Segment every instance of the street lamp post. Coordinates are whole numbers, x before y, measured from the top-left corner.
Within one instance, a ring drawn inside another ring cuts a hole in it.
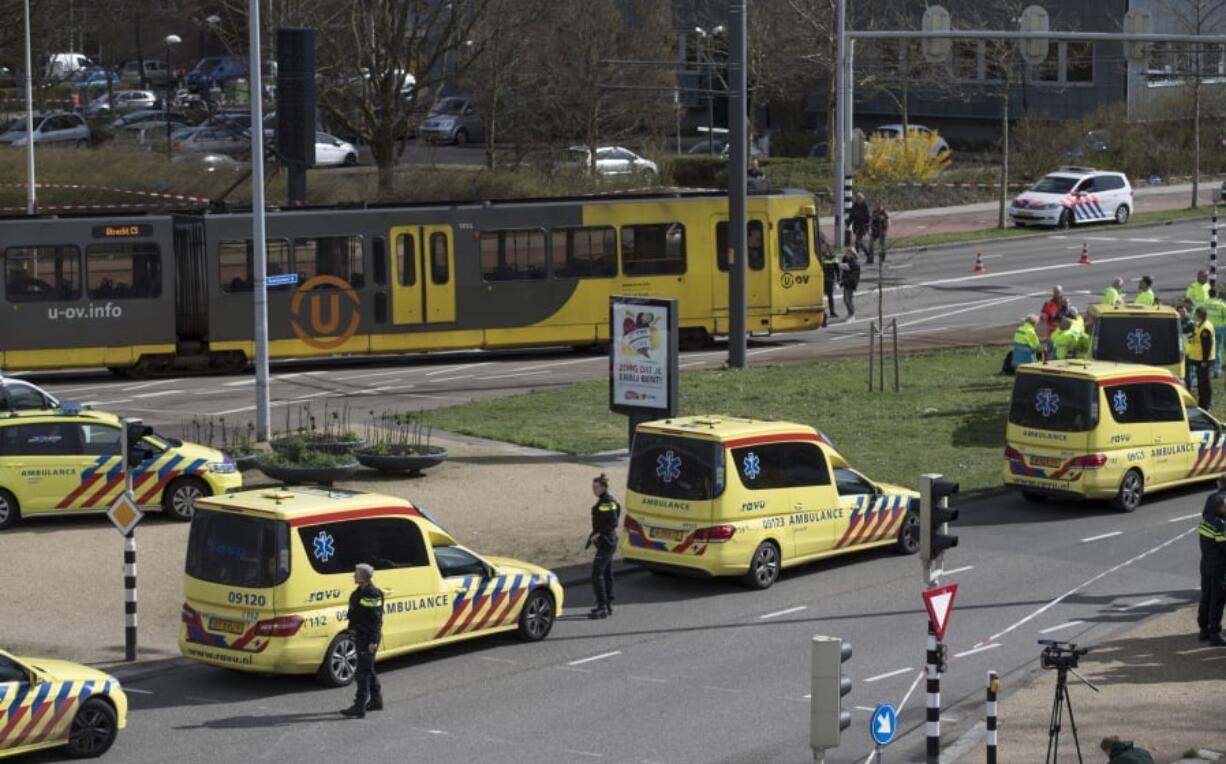
[[[34,215],[37,211],[34,152],[33,111],[32,84],[33,75],[32,70],[30,4],[29,0],[25,0],[24,6],[25,26],[25,87],[26,109],[25,124],[26,130],[27,190],[27,215]]]
[[[171,132],[171,113],[172,89],[174,85],[174,79],[171,72],[171,47],[181,43],[181,38],[174,34],[169,34],[164,39],[166,54],[166,95],[163,105],[163,109],[166,116],[166,142],[168,159],[172,153]]]

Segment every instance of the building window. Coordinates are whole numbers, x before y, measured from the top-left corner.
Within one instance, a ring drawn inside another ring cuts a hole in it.
[[[559,278],[604,278],[617,276],[616,234],[614,227],[601,227],[561,228],[551,230],[551,244],[554,275]]]
[[[11,302],[60,301],[80,299],[81,293],[80,255],[78,248],[71,246],[37,246],[33,247],[10,247],[5,252],[6,286],[6,297]]]
[[[686,273],[685,228],[681,223],[622,226],[621,237],[623,263],[622,270],[626,276],[677,275]]]
[[[88,296],[92,299],[122,299],[155,298],[161,295],[160,248],[152,243],[91,244],[86,251]]]
[[[483,276],[486,281],[507,281],[544,279],[546,275],[546,248],[544,231],[537,229],[488,231],[481,233],[481,261]]]
[[[1094,79],[1093,74],[1094,46],[1089,42],[1071,42],[1066,44],[1066,54],[1065,81],[1069,83],[1092,83]]]
[[[295,239],[293,253],[295,270],[299,275],[300,285],[314,277],[328,275],[337,277],[345,281],[351,286],[360,288],[364,285],[363,244],[361,236],[323,236],[325,237]]]
[[[253,273],[253,242],[249,240],[233,240],[220,242],[218,251],[221,288],[228,293],[253,291],[254,278]],[[266,275],[270,277],[291,273],[288,241],[283,239],[271,239],[266,241]],[[292,285],[286,284],[276,286],[268,285],[269,290],[279,289],[286,290]]]
[[[765,265],[764,237],[762,223],[756,220],[748,222],[747,233],[747,262],[749,270],[762,271]],[[719,222],[716,226],[716,258],[718,269],[724,272],[730,271],[730,260],[728,232],[728,222]]]

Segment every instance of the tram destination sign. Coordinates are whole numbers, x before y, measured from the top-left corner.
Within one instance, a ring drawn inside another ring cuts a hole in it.
[[[660,417],[676,416],[678,412],[678,317],[676,300],[622,296],[610,297],[610,409],[621,414]]]

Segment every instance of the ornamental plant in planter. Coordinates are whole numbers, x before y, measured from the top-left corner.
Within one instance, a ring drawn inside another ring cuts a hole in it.
[[[352,454],[319,451],[300,442],[292,442],[277,450],[259,455],[257,464],[258,469],[270,478],[289,484],[316,483],[330,486],[335,482],[352,476],[360,466]]]
[[[240,471],[255,468],[259,451],[256,446],[254,423],[249,421],[244,428],[236,423],[227,423],[224,417],[210,418],[194,417],[191,423],[183,428],[186,437],[193,442],[220,449],[234,460]]]
[[[354,451],[354,455],[362,465],[387,474],[407,474],[418,477],[423,470],[440,464],[448,457],[445,448],[430,444],[431,428],[423,423],[420,414],[385,414],[376,423],[373,410],[367,425],[367,445]]]
[[[334,410],[330,411],[325,400],[322,422],[322,427],[312,412],[309,404],[297,409],[298,421],[296,430],[291,430],[292,412],[286,409],[286,434],[272,440],[270,444],[275,451],[281,452],[300,446],[316,451],[335,454],[347,454],[364,445],[366,441],[350,428],[349,406],[345,405],[341,411]]]

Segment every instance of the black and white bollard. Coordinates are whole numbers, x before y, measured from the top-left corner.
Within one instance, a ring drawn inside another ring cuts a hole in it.
[[[997,760],[997,697],[999,689],[999,674],[994,671],[989,671],[985,707],[986,741],[986,758],[987,764],[996,764]]]
[[[929,622],[928,629],[926,659],[926,764],[939,764],[940,756],[940,677],[938,666],[938,641],[933,625]]]
[[[124,580],[125,598],[124,602],[125,622],[125,660],[130,661],[135,661],[137,657],[137,601],[136,568],[136,543],[134,530],[126,534],[124,538]]]
[[[854,182],[853,177],[849,174],[844,178],[843,189],[843,205],[844,237],[843,246],[847,247],[851,245],[853,241],[852,227],[850,221],[850,212],[852,207],[854,194]]]

